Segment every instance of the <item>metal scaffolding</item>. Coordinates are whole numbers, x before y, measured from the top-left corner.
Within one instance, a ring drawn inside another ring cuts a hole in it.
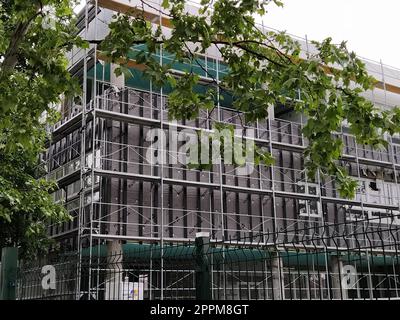
[[[62,120],[52,128],[52,139],[44,162],[48,171],[48,177],[57,180],[60,190],[55,196],[56,201],[63,199],[74,220],[68,223],[49,226],[49,233],[67,249],[82,252],[88,248],[89,266],[98,261],[100,248],[106,244],[111,251],[121,251],[122,243],[139,242],[160,244],[161,250],[170,243],[184,243],[194,239],[197,232],[209,232],[213,241],[245,243],[250,236],[253,244],[264,246],[275,246],[279,243],[285,248],[301,240],[302,245],[313,239],[320,228],[329,225],[323,232],[342,233],[349,229],[375,230],[368,243],[382,244],[382,235],[399,240],[398,230],[380,231],[384,225],[399,225],[399,197],[400,137],[390,137],[387,150],[375,150],[357,144],[353,136],[343,127],[342,131],[333,133],[345,142],[341,161],[352,176],[361,181],[355,199],[342,199],[332,178],[319,175],[311,182],[307,177],[302,153],[308,143],[302,134],[303,119],[294,119],[288,114],[276,117],[271,109],[268,118],[247,127],[245,137],[268,149],[275,156],[276,164],[269,167],[257,165],[252,173],[244,176],[236,174],[236,168],[228,164],[214,165],[210,171],[191,169],[183,165],[171,164],[167,161],[180,155],[163,148],[154,149],[145,136],[153,128],[163,129],[167,132],[187,129],[212,131],[213,122],[223,122],[242,128],[238,113],[227,106],[218,105],[212,112],[202,111],[197,119],[188,121],[168,121],[167,95],[162,91],[154,91],[150,82],[143,85],[131,84],[122,77],[116,77],[113,72],[115,66],[104,61],[98,52],[96,43],[89,48],[71,53],[70,72],[81,79],[83,94],[80,104],[64,104],[62,111]],[[105,33],[113,11],[123,11],[130,3],[126,1],[95,0],[87,3],[81,17],[82,37],[98,40]],[[291,269],[280,262],[278,249],[276,261],[265,268],[260,266],[253,274],[271,273],[273,268],[278,269],[279,279],[269,279],[291,287],[300,284],[306,272],[309,286],[310,270],[299,271],[296,275],[290,274]],[[395,83],[400,82],[400,71],[392,72],[390,77],[385,74],[387,68],[380,64],[381,88],[375,89],[371,96],[378,106],[383,93],[388,108],[387,95],[394,95],[393,84],[388,85],[389,78]],[[342,238],[333,243],[308,243],[324,251],[324,271],[332,268],[328,250],[348,246],[347,239]],[[216,56],[202,56],[206,69],[214,71],[218,80],[225,66]],[[170,282],[161,251],[159,266],[159,298],[164,299],[165,281]],[[89,267],[87,281],[78,292],[90,298],[97,273]],[[149,152],[161,157],[160,164],[148,163],[145,156]],[[314,291],[315,297],[332,298],[328,283],[326,292]],[[165,17],[159,16],[156,22],[166,29]],[[161,49],[159,54],[161,63],[169,55]],[[228,296],[225,285],[222,297],[217,289],[219,298]],[[301,284],[294,295],[302,296]],[[351,241],[365,241],[359,232],[359,237]],[[369,269],[369,251],[365,250]],[[246,135],[252,129],[255,136]],[[206,73],[201,79],[209,80]],[[220,278],[220,270],[214,274]],[[310,48],[306,41],[304,48]],[[164,137],[160,135],[162,146]]]

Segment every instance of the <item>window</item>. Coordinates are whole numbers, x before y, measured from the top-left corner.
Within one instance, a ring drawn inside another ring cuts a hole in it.
[[[322,217],[322,206],[320,201],[314,200],[299,200],[299,214],[300,216],[311,217]]]
[[[66,194],[64,190],[65,189],[60,189],[52,193],[52,195],[54,202],[59,203],[61,203],[66,200],[65,199]]]
[[[73,183],[69,185],[68,184],[67,191],[68,199],[72,199],[70,198],[77,196],[80,190],[80,181],[78,180]]]
[[[322,217],[322,205],[320,201],[312,199],[314,200],[298,200],[299,208],[299,215],[307,217]],[[317,196],[319,195],[319,185],[314,183],[301,181],[297,181],[297,192]]]
[[[86,155],[86,166],[90,168],[90,167],[94,166],[94,168],[100,168],[101,158],[100,159],[101,155],[101,154],[99,149],[95,150],[94,164],[93,161],[93,153],[91,152]]]
[[[317,183],[309,182],[301,180],[302,181],[297,181],[296,185],[297,187],[297,193],[304,193],[306,194],[318,196],[319,194],[319,186]]]
[[[351,207],[346,209],[346,220],[351,221],[360,221],[368,219],[368,223],[381,224],[400,224],[399,212],[395,210],[380,209],[374,208],[367,208],[362,211],[361,207]]]
[[[360,207],[344,207],[347,221],[358,221],[365,220],[366,218],[365,211],[364,214]]]
[[[372,209],[368,211],[368,216],[370,223],[387,224],[400,224],[399,217],[399,211],[380,209]]]
[[[370,182],[369,184],[369,188],[373,190],[374,191],[379,191],[380,189],[378,187],[376,182]]]
[[[356,196],[356,200],[371,204],[379,204],[398,205],[397,190],[398,186],[392,182],[387,182],[380,179],[361,179],[358,181],[359,187]]]

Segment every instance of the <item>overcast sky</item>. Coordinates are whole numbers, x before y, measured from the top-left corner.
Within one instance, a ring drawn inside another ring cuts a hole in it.
[[[307,35],[308,39],[321,40],[329,36],[333,38],[335,43],[339,43],[343,40],[348,40],[348,47],[356,52],[359,56],[378,61],[382,59],[383,63],[400,68],[400,40],[398,34],[400,30],[400,0],[287,0],[283,0],[285,8],[270,7],[269,13],[264,18],[264,25],[281,30],[285,30],[289,33],[303,37]]]

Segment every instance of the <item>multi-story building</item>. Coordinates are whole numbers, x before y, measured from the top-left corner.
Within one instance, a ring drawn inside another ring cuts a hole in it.
[[[352,247],[354,242],[365,241],[365,246],[357,246],[378,250],[384,242],[383,251],[397,250],[399,217],[400,137],[388,137],[389,145],[384,151],[357,144],[344,125],[341,132],[332,133],[343,139],[345,145],[341,162],[360,184],[355,199],[343,199],[339,195],[333,178],[318,176],[311,182],[305,173],[303,152],[307,143],[302,134],[302,126],[306,119],[289,108],[279,107],[269,111],[269,118],[251,125],[256,143],[269,149],[277,161],[270,168],[259,164],[249,175],[238,175],[232,165],[213,165],[212,170],[196,170],[180,164],[150,163],[145,155],[161,153],[168,159],[177,155],[168,150],[152,150],[153,144],[146,137],[152,128],[165,129],[168,144],[168,132],[186,129],[212,129],[213,122],[220,121],[242,128],[239,116],[229,105],[229,99],[220,102],[212,112],[202,111],[196,120],[169,121],[166,90],[154,90],[151,82],[141,76],[141,66],[131,60],[130,66],[133,77],[114,76],[115,65],[108,63],[93,43],[89,49],[73,51],[70,55],[70,72],[82,82],[83,94],[81,102],[66,101],[60,108],[63,119],[52,128],[52,139],[43,160],[47,166],[49,178],[57,180],[60,189],[54,195],[56,200],[62,200],[73,217],[73,221],[49,227],[49,232],[61,245],[64,250],[83,250],[88,247],[97,248],[111,242],[113,247],[157,243],[162,247],[172,243],[184,243],[194,239],[197,232],[208,232],[212,241],[254,243],[258,245],[284,244],[284,250],[297,250],[307,246],[326,250]],[[108,31],[107,26],[115,12],[126,12],[136,2],[124,0],[98,0],[84,7],[77,24],[84,39],[102,40]],[[400,104],[400,70],[368,60],[364,60],[370,74],[378,80],[375,89],[364,94],[381,108],[389,108]],[[204,69],[195,64],[179,65],[172,72],[178,76],[189,67],[200,75],[203,82],[208,82],[210,73],[217,79],[222,78],[226,68],[216,52],[209,50],[206,55],[197,57]],[[396,297],[399,293],[397,289],[397,265],[392,261],[386,274],[393,276],[393,283],[386,280],[384,289],[371,295],[375,297]],[[358,289],[351,293],[352,297],[366,297],[380,280],[378,275],[376,279],[360,279]],[[283,296],[291,282],[290,263],[284,262],[276,264],[282,275]],[[154,23],[161,23],[164,31],[169,31],[156,10],[146,6],[149,18]],[[314,50],[308,40],[297,38],[305,52]],[[326,259],[319,267],[322,273],[332,267]],[[312,241],[322,233],[328,234],[327,241]],[[357,270],[372,270],[367,257],[367,265],[356,266]],[[293,282],[293,287],[300,286],[304,279],[298,276]],[[159,58],[163,61],[170,59],[167,53],[161,52]],[[315,261],[309,261],[308,272],[315,269]],[[384,263],[374,261],[377,269],[388,266]],[[361,230],[356,236],[347,230]],[[187,8],[195,13],[196,5]],[[298,299],[302,293],[299,289],[296,294]]]

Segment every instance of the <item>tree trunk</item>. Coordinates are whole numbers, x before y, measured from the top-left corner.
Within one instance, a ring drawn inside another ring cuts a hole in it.
[[[1,65],[3,75],[4,74],[14,69],[17,63],[18,59],[18,51],[19,47],[29,28],[34,19],[41,13],[40,6],[39,4],[36,4],[35,12],[33,16],[26,21],[20,22],[17,25],[10,38],[10,44],[5,52],[4,59]]]

